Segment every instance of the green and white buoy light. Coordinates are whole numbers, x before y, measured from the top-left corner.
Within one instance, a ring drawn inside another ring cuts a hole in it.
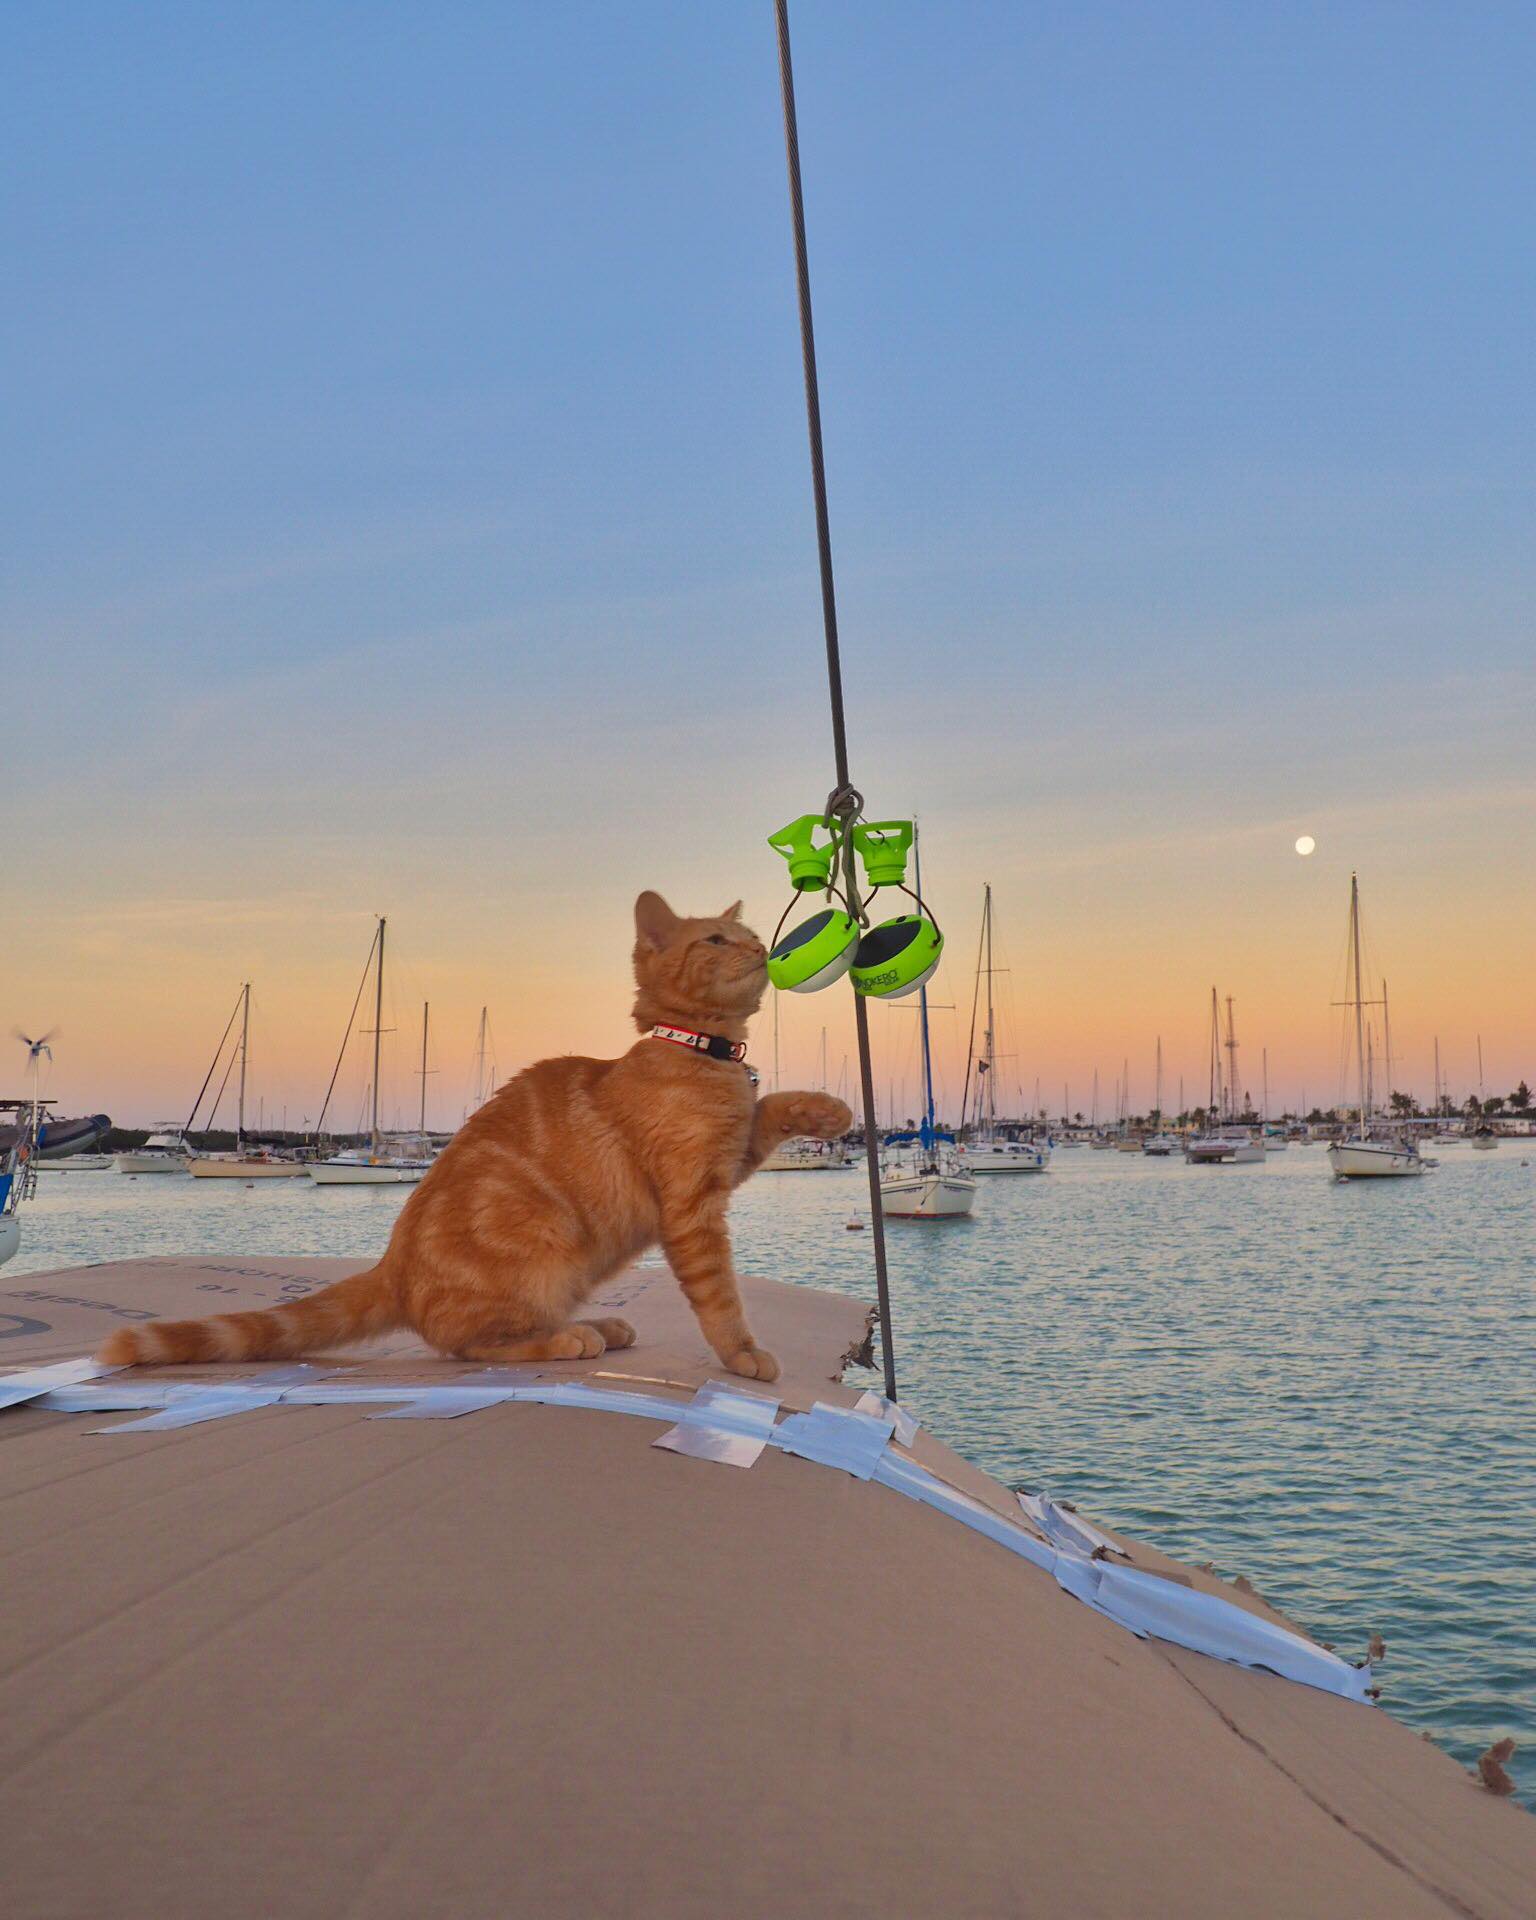
[[[830,905],[776,940],[767,961],[770,982],[782,991],[818,992],[849,973],[857,992],[866,997],[900,998],[917,991],[932,977],[942,952],[944,937],[920,901],[917,913],[907,913],[864,931],[843,898],[841,906]],[[837,818],[824,814],[805,814],[770,836],[768,843],[786,859],[796,892],[824,891],[829,901],[841,898],[835,877],[844,852],[844,832],[861,861],[870,895],[882,887],[905,888],[906,861],[916,835],[913,821],[859,822],[846,829]],[[816,845],[818,830],[829,834],[825,845]]]
[[[941,932],[927,914],[915,913],[896,917],[874,926],[859,942],[850,971],[855,990],[862,995],[892,999],[904,998],[926,985],[936,971],[944,944]]]
[[[771,950],[767,964],[770,983],[782,990],[803,993],[818,992],[848,973],[860,944],[860,926],[845,911],[829,907],[817,913],[784,936]]]
[[[776,940],[766,962],[770,982],[779,990],[803,993],[816,992],[834,983],[849,970],[860,938],[860,925],[847,911],[830,905]],[[830,897],[835,888],[834,871],[842,847],[837,822],[822,814],[805,814],[770,836],[769,843],[788,863],[792,884],[797,892],[825,891]],[[818,846],[814,839],[819,830],[830,834],[827,843]]]

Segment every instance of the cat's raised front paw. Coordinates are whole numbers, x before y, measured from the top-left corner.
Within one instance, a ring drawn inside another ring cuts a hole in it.
[[[853,1124],[853,1115],[847,1104],[834,1096],[823,1093],[805,1093],[793,1096],[784,1113],[784,1120],[790,1136],[835,1140],[850,1130]]]
[[[738,1375],[767,1382],[775,1380],[779,1377],[780,1367],[776,1359],[770,1352],[753,1344],[743,1347],[733,1354],[724,1358],[724,1363],[729,1370]]]

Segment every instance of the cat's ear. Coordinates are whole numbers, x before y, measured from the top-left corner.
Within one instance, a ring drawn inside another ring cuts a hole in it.
[[[739,921],[741,916],[743,902],[738,900],[717,917],[723,920],[730,921]]]
[[[648,890],[639,895],[635,904],[635,915],[637,939],[658,951],[667,945],[679,923],[678,917],[658,893]]]

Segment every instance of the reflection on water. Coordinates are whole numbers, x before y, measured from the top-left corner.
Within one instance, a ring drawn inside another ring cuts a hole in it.
[[[890,1223],[901,1394],[938,1434],[999,1477],[1078,1500],[1089,1513],[1230,1576],[1240,1571],[1307,1628],[1354,1656],[1378,1629],[1389,1644],[1382,1675],[1390,1708],[1466,1760],[1506,1731],[1523,1742],[1514,1766],[1526,1799],[1536,1798],[1536,1393],[1532,1393],[1536,1171],[1513,1142],[1487,1156],[1452,1146],[1423,1181],[1333,1185],[1319,1148],[1292,1148],[1261,1167],[1195,1168],[1084,1150],[1060,1152],[1050,1175],[991,1178],[970,1221]],[[48,1175],[24,1216],[23,1253],[0,1274],[0,1289],[28,1270],[147,1253],[370,1254],[382,1247],[405,1190],[316,1189],[288,1182],[254,1188],[105,1173]],[[735,1229],[741,1269],[872,1296],[870,1234],[844,1231],[850,1213],[868,1219],[862,1168],[845,1173],[762,1175],[736,1198]]]

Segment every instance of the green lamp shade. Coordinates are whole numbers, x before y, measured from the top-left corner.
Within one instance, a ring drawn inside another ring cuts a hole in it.
[[[844,911],[826,908],[790,931],[770,952],[767,963],[769,979],[780,990],[804,993],[819,991],[842,977],[848,971],[859,943],[859,925]]]
[[[928,983],[937,967],[943,949],[943,937],[932,921],[921,914],[908,914],[882,922],[870,930],[860,942],[850,971],[856,991],[864,995],[894,999],[907,996]]]

